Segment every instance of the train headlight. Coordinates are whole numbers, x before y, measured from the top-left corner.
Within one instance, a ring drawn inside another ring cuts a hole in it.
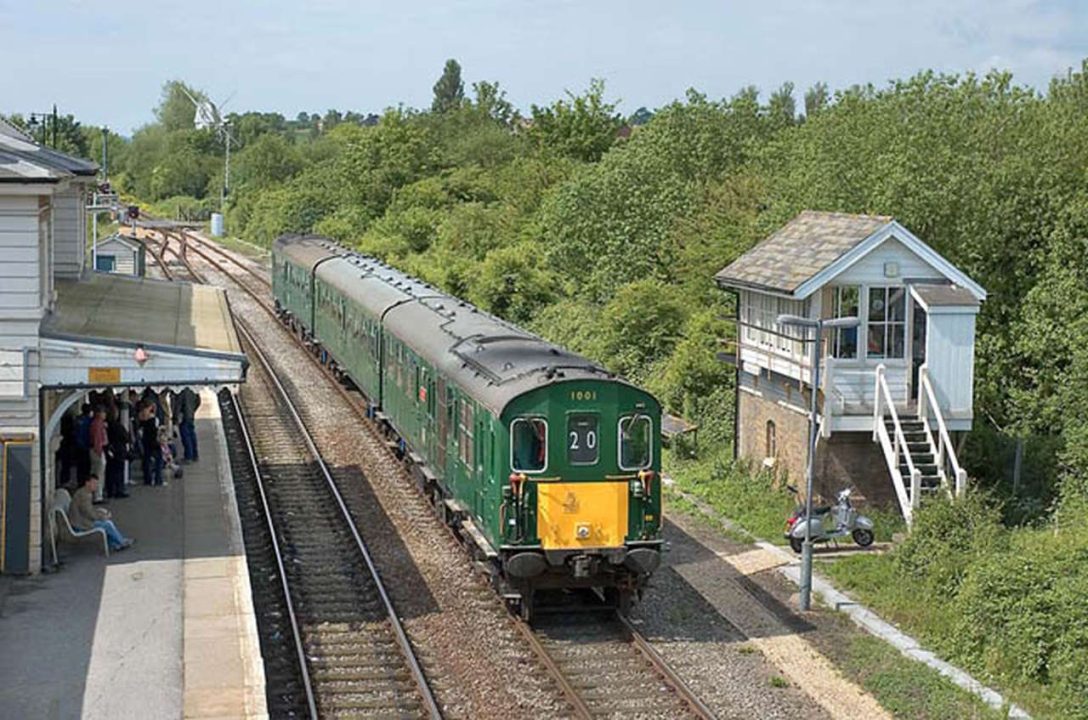
[[[589,523],[580,523],[576,525],[576,535],[577,539],[581,540],[585,540],[589,538],[591,533],[591,529]]]

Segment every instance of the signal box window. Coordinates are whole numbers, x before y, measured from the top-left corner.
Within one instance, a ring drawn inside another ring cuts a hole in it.
[[[547,421],[537,418],[521,418],[514,421],[511,426],[511,443],[512,469],[516,472],[539,472],[544,470],[547,464]]]
[[[648,416],[642,415],[623,417],[619,422],[619,467],[624,470],[638,470],[650,467],[652,460],[652,421]]]
[[[573,465],[592,465],[597,463],[599,454],[599,434],[598,430],[599,418],[594,414],[572,414],[568,420],[567,444],[568,462]]]

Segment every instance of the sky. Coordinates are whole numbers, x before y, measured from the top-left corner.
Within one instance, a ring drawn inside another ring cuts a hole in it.
[[[1018,82],[1044,90],[1052,77],[1080,67],[1088,52],[1088,2],[1081,0],[672,0],[385,0],[267,0],[263,2],[236,0],[0,0],[0,113],[46,112],[54,105],[86,124],[106,125],[125,134],[150,121],[164,81],[178,78],[204,91],[228,111],[276,111],[293,118],[300,110],[322,113],[331,108],[373,113],[398,104],[426,108],[446,58],[460,61],[467,90],[477,80],[498,81],[520,110],[585,90],[593,77],[605,79],[608,96],[627,114],[642,106],[653,108],[682,97],[692,87],[714,98],[729,97],[746,85],[758,86],[765,96],[786,81],[794,82],[799,102],[806,88],[822,80],[833,89],[864,83],[882,85],[925,69],[958,73],[1010,69]]]

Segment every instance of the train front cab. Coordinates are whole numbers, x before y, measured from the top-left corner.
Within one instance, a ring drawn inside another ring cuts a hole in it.
[[[547,386],[514,400],[502,414],[507,443],[508,480],[503,489],[500,553],[506,577],[524,597],[531,597],[533,591],[551,588],[598,588],[624,606],[642,589],[660,562],[661,539],[660,436],[660,407],[653,397],[638,389],[616,381],[575,381]]]

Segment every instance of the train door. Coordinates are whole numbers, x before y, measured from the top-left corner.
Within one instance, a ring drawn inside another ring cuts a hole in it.
[[[447,394],[448,390],[444,378],[440,377],[437,380],[436,394],[437,410],[437,425],[436,472],[444,481],[447,476],[447,453],[449,441],[449,412],[450,400]]]
[[[475,491],[475,506],[474,510],[476,517],[481,518],[485,517],[487,492],[486,481],[487,469],[489,465],[489,449],[488,445],[489,429],[485,421],[487,415],[483,412],[477,412],[474,421],[474,439],[473,466],[472,473]]]

